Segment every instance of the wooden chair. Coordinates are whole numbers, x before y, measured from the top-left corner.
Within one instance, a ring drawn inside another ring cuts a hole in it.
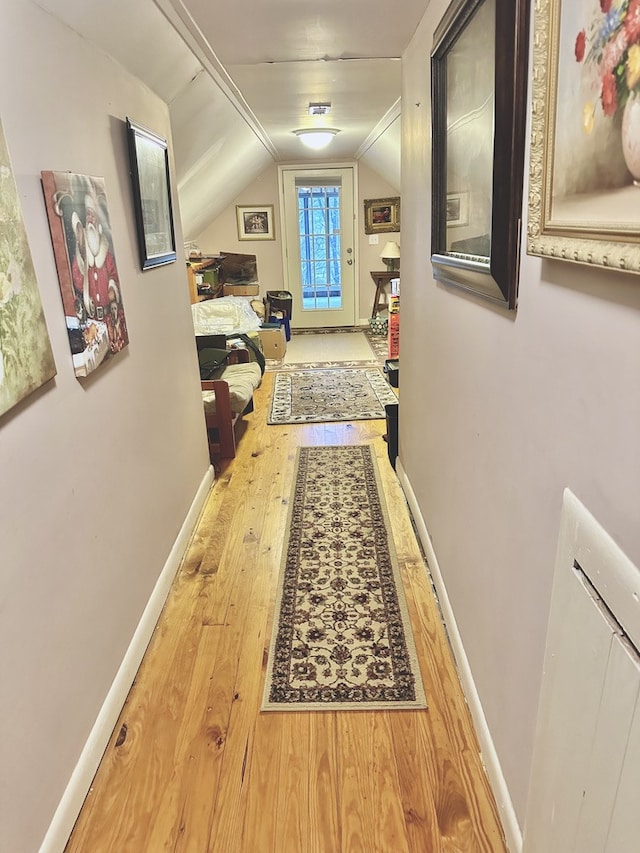
[[[259,365],[250,361],[249,350],[238,349],[231,351],[228,364],[221,373],[220,377],[212,380],[201,380],[206,425],[211,459],[218,458],[233,458],[236,454],[236,443],[235,426],[242,416],[253,411],[253,391],[260,385],[261,373]]]

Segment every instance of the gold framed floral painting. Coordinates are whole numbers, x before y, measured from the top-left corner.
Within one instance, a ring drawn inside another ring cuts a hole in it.
[[[527,250],[530,254],[640,273],[640,0],[537,0],[535,8],[534,67],[528,237]]]

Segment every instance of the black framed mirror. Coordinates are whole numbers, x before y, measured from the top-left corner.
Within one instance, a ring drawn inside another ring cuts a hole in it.
[[[529,0],[453,0],[435,33],[431,57],[432,95],[432,263],[435,280],[470,291],[512,309],[516,308],[520,256],[525,138],[529,17]]]

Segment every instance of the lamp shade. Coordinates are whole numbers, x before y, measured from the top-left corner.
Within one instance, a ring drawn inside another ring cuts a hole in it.
[[[385,260],[388,259],[395,259],[400,258],[400,248],[397,242],[389,241],[385,245],[380,254],[380,257]]]
[[[328,128],[306,128],[293,131],[295,134],[305,146],[315,150],[319,150],[328,146],[339,130]]]

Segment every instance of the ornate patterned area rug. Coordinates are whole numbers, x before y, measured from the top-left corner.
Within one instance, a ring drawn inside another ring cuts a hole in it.
[[[277,424],[364,420],[385,418],[385,405],[397,402],[397,398],[379,368],[367,369],[347,368],[343,369],[320,369],[279,372],[275,375],[268,424]]]
[[[414,709],[427,707],[375,457],[370,446],[302,447],[299,449],[288,519],[262,710],[388,709]]]
[[[377,360],[383,365],[388,357],[388,339],[386,335],[375,334],[370,330],[365,330],[365,336]]]
[[[275,361],[271,362],[267,361],[265,369],[271,372],[308,370],[317,369],[340,369],[347,368],[374,369],[380,366],[380,360],[371,358],[371,360],[359,360],[317,361],[285,363]]]
[[[359,333],[364,334],[372,353],[372,358],[367,361],[315,361],[297,362],[267,361],[266,370],[270,372],[325,368],[344,368],[348,367],[369,368],[384,365],[388,355],[388,343],[387,336],[373,333],[369,327],[360,326],[347,327],[312,329],[292,329],[292,335],[305,335]]]
[[[360,332],[364,334],[371,349],[374,356],[375,361],[383,365],[388,356],[388,341],[387,334],[375,333],[370,326],[356,326],[354,327],[347,327],[320,329],[306,329],[292,330],[292,334],[330,334],[337,333]]]

